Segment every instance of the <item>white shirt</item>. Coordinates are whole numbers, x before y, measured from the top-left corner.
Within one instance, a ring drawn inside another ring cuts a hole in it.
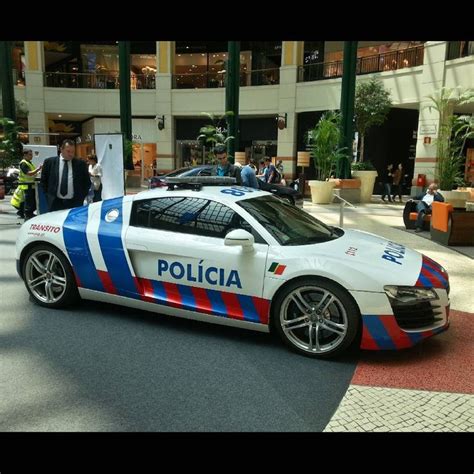
[[[88,169],[89,173],[91,176],[91,180],[93,184],[95,190],[98,190],[100,186],[101,182],[102,170],[102,168],[98,163],[94,165],[90,164]]]
[[[73,177],[72,160],[65,161],[61,153],[60,155],[59,160],[59,176],[57,192],[57,197],[61,199],[72,199],[74,196]],[[65,196],[61,195],[60,193],[62,177],[63,169],[66,163],[68,167],[68,179],[67,192]]]
[[[434,200],[434,194],[432,194],[426,193],[422,200],[424,202],[429,206],[431,206]]]

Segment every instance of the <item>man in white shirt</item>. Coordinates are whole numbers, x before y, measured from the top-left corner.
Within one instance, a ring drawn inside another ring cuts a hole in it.
[[[433,201],[444,202],[444,197],[437,191],[438,187],[435,183],[431,183],[428,188],[425,195],[420,195],[415,198],[420,201],[416,204],[416,209],[418,213],[415,232],[420,232],[422,231],[424,216],[427,214],[431,214],[432,210],[432,205]]]

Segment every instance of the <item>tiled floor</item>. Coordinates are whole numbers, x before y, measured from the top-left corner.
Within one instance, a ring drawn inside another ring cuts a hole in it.
[[[405,431],[416,432],[474,432],[474,395],[461,394],[444,392],[437,392],[351,385],[329,424],[325,428],[324,432],[387,432],[394,431],[401,432]]]

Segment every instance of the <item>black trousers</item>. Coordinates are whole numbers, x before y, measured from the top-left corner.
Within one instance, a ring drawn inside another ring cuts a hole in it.
[[[49,196],[49,212],[51,212],[59,210],[70,209],[75,207],[79,207],[83,205],[83,199],[74,198],[70,199],[62,199],[55,197]]]
[[[101,193],[102,195],[102,183],[101,183],[98,190],[94,190],[93,202],[97,202],[102,200]]]
[[[29,187],[25,192],[24,211],[25,219],[27,219],[32,218],[37,208],[36,201],[35,188],[33,187]]]

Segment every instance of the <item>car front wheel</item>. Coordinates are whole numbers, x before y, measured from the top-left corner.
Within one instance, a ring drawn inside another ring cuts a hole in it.
[[[22,274],[27,289],[37,304],[47,307],[56,308],[64,307],[71,304],[78,299],[78,293],[73,271],[66,257],[57,249],[48,245],[40,245],[31,249],[26,256],[23,262]]]
[[[273,322],[280,337],[290,348],[299,353],[310,357],[325,358],[336,356],[348,348],[353,341],[357,333],[360,319],[358,307],[346,292],[334,283],[324,280],[309,278],[291,283],[278,296],[275,302],[273,313]]]

